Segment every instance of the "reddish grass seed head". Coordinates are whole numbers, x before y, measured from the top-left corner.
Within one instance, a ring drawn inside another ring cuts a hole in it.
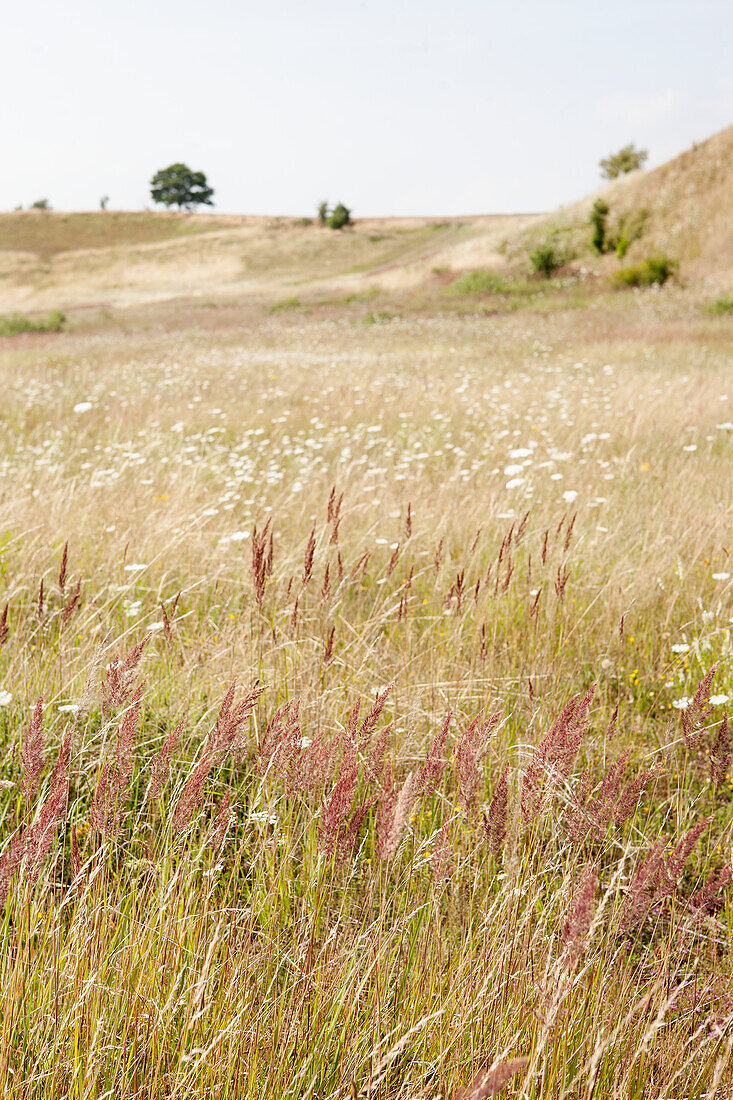
[[[151,772],[150,793],[151,798],[157,798],[160,794],[169,777],[172,758],[180,743],[185,725],[185,719],[181,719],[172,731],[165,739],[158,753],[153,757],[150,767]]]
[[[65,591],[65,586],[67,574],[68,554],[68,539],[64,545],[60,565],[58,579],[58,585],[62,595]]]
[[[446,713],[440,729],[436,735],[428,751],[425,762],[419,770],[416,779],[416,793],[423,797],[430,797],[436,790],[445,770],[447,762],[445,752],[447,736],[452,718],[452,709]]]
[[[496,784],[488,810],[484,811],[484,827],[490,849],[495,857],[499,856],[506,837],[508,817],[508,763],[504,768],[500,777]]]
[[[37,789],[41,773],[44,766],[44,753],[45,741],[43,730],[43,697],[39,695],[28,729],[24,738],[21,753],[21,760],[23,771],[21,790],[24,797],[29,803]]]

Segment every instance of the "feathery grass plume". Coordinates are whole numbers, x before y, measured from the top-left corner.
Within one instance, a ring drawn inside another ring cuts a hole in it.
[[[664,842],[656,841],[650,848],[637,868],[627,890],[621,910],[620,923],[620,932],[626,933],[644,921],[650,909],[664,870]]]
[[[36,617],[38,622],[42,622],[44,610],[44,581],[41,577],[36,607]]]
[[[29,831],[27,828],[23,833],[16,832],[7,844],[0,859],[0,905],[4,906],[8,895],[10,884],[18,870],[25,854]]]
[[[68,553],[68,540],[64,543],[58,578],[58,585],[62,594],[64,594],[67,573]]]
[[[2,611],[0,614],[0,646],[4,643],[8,636],[9,631],[8,624],[8,617],[9,603],[6,602]]]
[[[392,573],[396,567],[399,556],[400,550],[399,543],[394,549],[387,567],[387,577],[391,576]]]
[[[218,854],[222,849],[233,820],[233,813],[230,808],[231,798],[231,791],[227,790],[220,801],[210,828],[206,836],[206,845],[212,848]]]
[[[566,818],[565,826],[572,840],[578,843],[583,843],[589,834],[597,841],[601,840],[611,820],[618,809],[619,800],[622,795],[621,782],[630,754],[628,750],[618,761],[612,763],[594,793],[592,798],[588,798],[589,777],[587,772],[580,785]],[[638,796],[638,791],[633,800],[634,810]],[[628,799],[629,806],[632,799]]]
[[[501,713],[496,713],[486,718],[479,712],[471,721],[459,738],[455,754],[455,773],[458,779],[460,805],[467,813],[472,812],[477,797],[480,780],[479,765],[488,752],[490,736],[501,720]]]
[[[412,534],[412,512],[411,503],[408,501],[407,509],[405,517],[404,530],[404,536],[406,541],[410,539]]]
[[[172,627],[181,591],[179,590],[172,602],[170,611],[168,611],[163,600],[160,604],[163,621],[164,634],[167,640],[171,642],[172,636]]]
[[[705,675],[700,682],[693,698],[686,710],[682,710],[682,725],[684,741],[689,750],[697,747],[704,733],[703,725],[705,710],[711,691],[713,682],[718,666],[714,664]]]
[[[569,568],[561,566],[558,566],[556,579],[555,582],[555,588],[556,596],[559,602],[564,601],[565,590],[570,574]]]
[[[25,863],[29,880],[36,883],[40,873],[42,864],[51,847],[58,825],[65,819],[68,796],[70,755],[71,751],[71,730],[69,730],[61,744],[58,757],[51,775],[49,792],[36,817],[24,836],[25,844]]]
[[[710,823],[710,818],[705,818],[684,833],[676,845],[670,856],[664,861],[660,875],[659,890],[658,895],[660,899],[670,896],[675,893],[681,875],[685,865],[702,834]]]
[[[298,597],[296,597],[293,608],[290,624],[291,632],[295,633],[297,629],[299,617],[299,601]]]
[[[386,750],[393,734],[394,723],[390,721],[380,732],[368,747],[364,763],[365,775],[381,787],[384,779],[386,766],[385,757]]]
[[[279,766],[278,770],[282,771],[287,767],[283,759],[286,754],[285,746],[290,737],[291,730],[296,731],[300,738],[299,713],[299,701],[290,700],[277,709],[264,730],[255,751],[257,768],[260,775],[265,775],[275,758]]]
[[[327,508],[327,522],[330,523],[339,519],[341,507],[343,502],[344,496],[343,492],[336,498],[336,486],[334,485],[331,490]]]
[[[140,642],[133,646],[124,659],[114,658],[109,665],[101,686],[102,710],[105,716],[126,705],[133,691],[136,671],[146,647],[152,635],[148,633]]]
[[[480,1072],[469,1085],[454,1094],[453,1100],[486,1100],[490,1097],[498,1095],[506,1089],[514,1076],[525,1068],[529,1062],[528,1057],[519,1057],[494,1063],[490,1069]]]
[[[434,836],[433,849],[430,858],[430,863],[432,878],[437,887],[441,885],[453,874],[454,864],[452,855],[453,849],[451,839],[449,822],[445,822]]]
[[[304,587],[309,583],[312,573],[316,545],[315,532],[315,524],[309,535],[305,551],[302,578],[302,583]]]
[[[212,749],[220,756],[230,751],[240,752],[244,747],[240,742],[242,727],[249,716],[255,704],[264,691],[264,687],[254,687],[248,690],[240,701],[235,704],[236,680],[230,686],[221,705],[211,736]]]
[[[562,552],[567,553],[573,534],[573,532],[577,517],[577,513],[573,513],[570,523],[567,528]]]
[[[575,761],[583,736],[587,733],[589,722],[589,708],[597,686],[594,682],[585,694],[572,697],[534,751],[523,780],[521,802],[522,813],[527,818],[537,813],[543,798],[548,781],[555,773],[567,779]]]
[[[78,579],[75,587],[69,598],[64,605],[62,610],[61,625],[62,630],[66,627],[71,616],[78,606],[80,602],[81,592],[81,579]]]
[[[386,861],[392,860],[397,853],[405,826],[408,821],[417,796],[415,778],[415,773],[409,772],[405,779],[395,802],[393,815],[389,827],[379,839],[378,850],[379,857]]]
[[[44,766],[44,754],[45,740],[43,730],[43,698],[41,694],[38,699],[22,745],[21,758],[23,773],[21,784],[21,790],[26,801],[30,802],[37,789],[41,772]]]
[[[416,779],[416,795],[429,798],[435,791],[444,773],[447,763],[445,752],[445,746],[453,712],[449,710],[446,714],[440,729],[434,738],[428,751],[425,762],[419,769]]]
[[[495,857],[499,856],[506,837],[508,814],[508,764],[506,764],[495,786],[490,804],[483,814],[484,828],[491,852]]]
[[[460,614],[462,607],[462,603],[464,583],[465,571],[462,570],[457,572],[456,579],[449,592],[446,603],[449,604],[455,595],[456,600],[456,614]]]
[[[251,541],[251,568],[258,607],[262,609],[267,578],[271,570],[271,553],[268,553],[268,535],[270,535],[270,551],[272,551],[272,542],[270,532],[270,518],[268,518],[262,531],[258,532],[257,525],[254,524]]]
[[[213,767],[222,760],[226,753],[239,748],[238,741],[241,734],[241,728],[264,689],[256,687],[249,690],[239,703],[234,703],[236,685],[233,681],[224,698],[207,746],[183,787],[172,818],[173,830],[179,833],[186,829],[198,811],[202,802],[205,783]]]
[[[720,790],[725,784],[730,763],[731,753],[731,737],[727,714],[718,728],[715,738],[711,747],[709,761],[711,783],[716,790]]]
[[[434,569],[437,576],[441,565],[443,553],[444,539],[441,538],[436,548],[434,556]]]
[[[141,721],[141,702],[145,684],[142,680],[134,690],[131,701],[118,723],[114,758],[106,760],[103,765],[95,793],[90,804],[90,825],[93,830],[104,835],[113,836],[120,832],[122,816],[120,803],[129,785],[133,770],[134,750],[134,740]]]
[[[213,748],[209,746],[204,752],[185,783],[175,808],[172,819],[172,824],[174,831],[180,833],[187,828],[198,811],[202,802],[204,787],[209,774],[214,765],[216,758]]]
[[[614,822],[620,828],[636,810],[641,796],[650,784],[654,782],[660,777],[662,770],[662,765],[660,761],[657,764],[641,771],[619,794],[614,810]]]
[[[149,794],[151,798],[158,798],[170,774],[172,758],[180,743],[185,725],[185,718],[180,721],[164,740],[162,746],[152,759],[150,766],[151,776]]]
[[[598,883],[598,869],[594,866],[590,866],[586,870],[574,894],[563,925],[562,934],[563,951],[562,964],[564,969],[568,969],[575,965],[585,946],[595,912],[594,899]]]
[[[331,591],[330,576],[330,567],[328,561],[325,566],[323,583],[321,589],[321,596],[322,600],[327,600],[330,596]]]
[[[378,693],[370,709],[364,717],[357,734],[353,733],[350,723],[349,730],[350,736],[354,737],[361,751],[366,751],[371,743],[372,737],[379,718],[385,706],[388,697],[394,687],[394,683],[390,683],[382,693]]]
[[[515,546],[521,542],[524,536],[531,510],[527,509],[521,519],[516,531],[514,539]]]
[[[323,665],[328,665],[333,658],[334,653],[335,631],[335,627],[332,627],[330,631],[324,648],[323,661]]]
[[[713,914],[725,904],[723,893],[731,884],[733,880],[733,870],[730,865],[726,863],[717,872],[712,870],[704,885],[691,899],[691,907],[700,915]]]
[[[324,800],[318,834],[319,849],[326,855],[336,854],[343,859],[348,846],[349,830],[349,822],[357,785],[358,765],[356,747],[351,741],[346,743],[337,781],[329,798]]]

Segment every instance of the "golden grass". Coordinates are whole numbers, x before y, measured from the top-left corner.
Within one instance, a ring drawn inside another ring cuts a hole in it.
[[[733,403],[728,319],[702,314],[695,295],[676,288],[626,296],[594,294],[572,310],[562,288],[515,312],[459,314],[439,282],[421,291],[352,299],[296,288],[302,307],[270,310],[297,292],[271,288],[263,270],[255,299],[205,289],[177,273],[189,299],[72,314],[70,332],[12,337],[0,345],[0,611],[8,601],[7,634],[0,649],[1,816],[6,858],[13,835],[27,836],[27,856],[8,881],[2,926],[0,1067],[7,1097],[450,1097],[485,1073],[520,1097],[723,1095],[733,1086],[729,889],[695,907],[706,878],[731,863],[731,783],[710,784],[710,756],[733,685],[730,661]],[[543,738],[570,697],[597,683],[577,758],[546,776],[546,799],[528,816],[520,809],[527,771]],[[578,840],[569,824],[608,769],[628,751],[627,782],[656,769],[629,820]],[[667,869],[680,838],[706,818],[711,819],[665,896],[666,878],[646,885],[650,907],[629,921],[635,873],[661,840]],[[103,684],[110,662],[150,635],[129,689],[144,679],[129,782],[124,745],[138,713],[129,698],[105,713]],[[73,732],[67,804],[39,868],[31,860],[58,745]],[[264,689],[232,754],[217,750],[215,718],[230,681]],[[29,805],[20,797],[20,748],[39,694],[43,696],[47,745],[40,792]],[[120,833],[108,836],[88,826],[105,759],[120,779]],[[413,785],[448,711],[453,712],[434,791],[414,798]],[[180,720],[184,730],[160,799],[150,796],[151,760]],[[685,742],[679,706],[715,664],[711,700]],[[191,825],[176,831],[176,807],[208,753],[213,763]],[[337,796],[348,801],[351,753],[359,770],[349,814],[366,802],[365,818],[327,838]],[[323,735],[338,746],[321,781],[299,782],[296,776]],[[267,728],[279,706],[299,700],[298,723],[269,757]],[[506,768],[507,839],[493,850],[481,824],[484,805],[496,816]],[[302,230],[239,226],[240,233],[271,234],[274,269]],[[348,724],[358,698],[362,717],[390,684],[371,734]],[[342,239],[339,265],[391,243]],[[398,239],[407,251],[444,232],[423,227]],[[466,731],[477,713],[496,717],[477,746]],[[164,247],[219,254],[207,235]],[[302,253],[298,270],[312,276],[322,261]],[[253,576],[251,544],[269,523]],[[476,803],[467,795],[472,766],[480,768]],[[68,567],[61,592],[58,568],[68,539]],[[313,576],[302,581],[312,532]],[[380,735],[393,773],[378,764]]]

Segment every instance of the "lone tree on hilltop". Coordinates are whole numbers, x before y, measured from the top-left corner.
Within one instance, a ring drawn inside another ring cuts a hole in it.
[[[642,168],[648,157],[648,151],[644,149],[637,149],[634,143],[630,143],[614,154],[602,159],[599,164],[603,178],[608,179],[614,179],[638,169]]]
[[[182,163],[176,163],[157,172],[151,180],[151,196],[154,202],[169,206],[176,206],[180,209],[190,210],[199,205],[214,205],[212,199],[214,192],[207,182],[204,172],[190,170],[188,166]]]
[[[344,204],[339,202],[335,207],[328,218],[326,223],[328,227],[335,230],[339,230],[351,224],[351,211]]]

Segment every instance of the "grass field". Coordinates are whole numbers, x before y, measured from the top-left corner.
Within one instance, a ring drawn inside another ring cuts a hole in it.
[[[395,261],[394,241],[336,239],[337,256],[310,253],[297,226],[287,250],[257,244],[249,259],[259,281],[251,294],[190,282],[188,294],[108,302],[104,275],[87,298],[57,281],[28,291],[28,309],[62,308],[69,318],[63,333],[23,333],[0,340],[0,684],[2,953],[0,1067],[7,1097],[437,1098],[730,1096],[733,1085],[730,735],[733,544],[733,384],[730,315],[707,310],[704,284],[615,293],[597,276],[562,276],[544,285],[509,270],[507,283],[460,295],[432,255],[432,239],[450,233],[452,249],[479,239],[479,226],[397,228],[403,267],[422,257],[423,282],[319,282],[323,270],[349,273],[373,246],[373,265]],[[269,281],[266,258],[288,275]]]

